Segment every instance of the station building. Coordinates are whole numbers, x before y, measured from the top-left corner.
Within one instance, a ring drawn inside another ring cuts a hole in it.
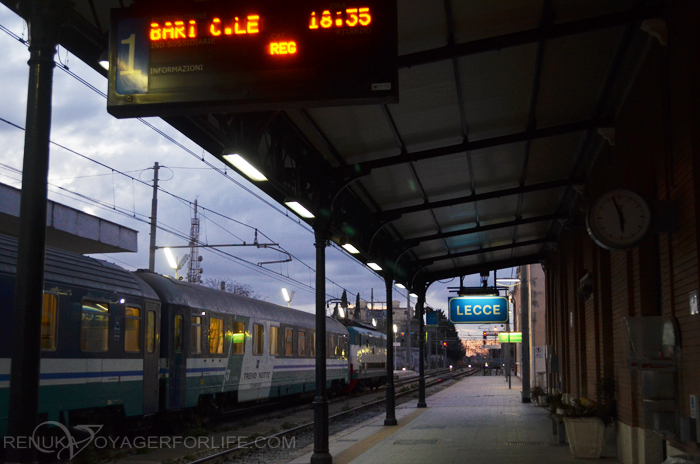
[[[700,235],[700,93],[697,83],[700,72],[699,4],[684,2],[684,8],[669,8],[665,24],[654,32],[656,39],[649,47],[616,118],[616,127],[602,134],[606,140],[584,184],[579,187],[578,205],[556,244],[552,244],[540,266],[545,277],[547,380],[549,391],[561,391],[566,399],[595,398],[597,384],[605,377],[615,379],[617,408],[616,433],[618,459],[625,463],[657,463],[676,453],[700,455],[697,398],[700,393],[700,317],[697,307],[699,280],[698,239]],[[647,205],[622,205],[621,197],[607,198],[609,209],[599,203],[606,200],[606,192],[621,187],[648,199]],[[650,233],[634,244],[633,220],[641,221],[651,212]],[[606,243],[605,232],[594,228],[616,223],[630,235]],[[530,291],[542,291],[532,281]],[[533,372],[532,385],[538,380]]]

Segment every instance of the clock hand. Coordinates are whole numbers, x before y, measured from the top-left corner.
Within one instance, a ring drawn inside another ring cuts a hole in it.
[[[622,211],[620,207],[617,203],[614,197],[613,196],[612,200],[618,214],[618,218],[619,218],[621,232],[624,232],[624,222],[625,224],[624,217]]]

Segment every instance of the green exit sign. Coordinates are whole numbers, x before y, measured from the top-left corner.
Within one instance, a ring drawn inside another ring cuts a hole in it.
[[[498,334],[498,339],[499,343],[522,343],[522,332],[502,332]]]

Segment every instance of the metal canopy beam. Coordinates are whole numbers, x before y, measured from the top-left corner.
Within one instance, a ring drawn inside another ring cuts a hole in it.
[[[545,253],[538,253],[520,257],[498,261],[487,262],[435,272],[431,272],[423,270],[420,278],[432,282],[465,275],[477,274],[483,271],[490,271],[507,268],[537,263],[545,259]]]
[[[427,64],[452,58],[470,55],[549,40],[620,26],[645,19],[663,16],[663,5],[659,3],[645,8],[636,8],[620,12],[579,20],[556,24],[544,25],[530,30],[512,33],[459,44],[449,44],[443,47],[399,56],[398,60],[399,68],[408,68],[419,65]]]
[[[479,194],[471,194],[467,196],[451,199],[425,203],[418,205],[411,206],[383,211],[377,214],[378,221],[390,221],[398,219],[405,214],[418,212],[445,207],[471,203],[485,200],[499,198],[507,196],[569,186],[575,182],[568,179],[557,180],[518,187]]]
[[[397,248],[405,250],[419,245],[425,242],[459,236],[469,235],[482,232],[512,227],[539,222],[551,221],[568,217],[562,214],[547,214],[549,215],[536,216],[524,219],[522,218],[511,221],[501,222],[487,225],[441,233],[434,234],[398,241],[396,242]]]
[[[453,259],[471,256],[488,253],[511,249],[514,248],[542,244],[555,241],[555,240],[548,238],[544,238],[540,239],[535,239],[517,243],[513,243],[486,248],[484,248],[457,253],[453,253],[431,258],[416,260],[413,263],[420,267],[431,265],[436,261],[442,260]]]
[[[610,126],[613,121],[609,118],[595,119],[554,126],[491,138],[474,141],[465,141],[459,144],[398,155],[355,164],[349,166],[350,172],[368,174],[371,170],[444,156],[476,150],[526,141],[578,132]]]

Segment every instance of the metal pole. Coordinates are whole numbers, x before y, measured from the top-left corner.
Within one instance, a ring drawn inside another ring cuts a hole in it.
[[[425,399],[425,377],[424,354],[425,350],[424,335],[424,323],[423,319],[424,315],[425,289],[425,285],[420,283],[420,290],[418,294],[417,309],[419,325],[419,397],[417,405],[418,408],[423,408],[427,407]]]
[[[387,383],[385,391],[386,393],[386,417],[383,425],[397,425],[397,420],[395,416],[394,364],[394,347],[392,342],[394,338],[392,335],[393,331],[392,294],[393,274],[388,270],[385,275],[386,298],[387,344]]]
[[[54,61],[62,19],[61,8],[67,7],[53,2],[34,0],[29,5],[29,76],[20,214],[14,305],[12,348],[8,420],[8,436],[23,439],[31,438],[38,423],[41,344],[41,323],[43,300],[47,202],[47,187],[52,100],[52,88]],[[6,449],[6,462],[32,463],[36,461],[36,450],[31,446]]]
[[[327,232],[324,224],[315,225],[316,270],[316,395],[313,402],[314,410],[314,453],[309,461],[313,464],[332,464],[332,457],[329,451],[329,428],[326,365],[326,318],[325,295],[325,252]]]
[[[411,348],[411,321],[410,298],[410,293],[408,289],[406,289],[407,293],[407,330],[406,335],[407,333],[406,356],[406,366],[409,371],[413,368]]]
[[[149,263],[149,271],[154,272],[155,266],[156,238],[157,214],[157,202],[158,181],[159,163],[155,161],[154,168],[154,179],[153,183],[152,206],[151,214],[150,233]]]
[[[530,403],[530,365],[529,342],[529,326],[530,304],[530,273],[529,265],[521,266],[521,282],[520,286],[521,294],[521,303],[520,307],[521,315],[520,319],[521,323],[522,341],[521,345],[522,355],[522,362],[521,366],[522,370],[522,403]]]

